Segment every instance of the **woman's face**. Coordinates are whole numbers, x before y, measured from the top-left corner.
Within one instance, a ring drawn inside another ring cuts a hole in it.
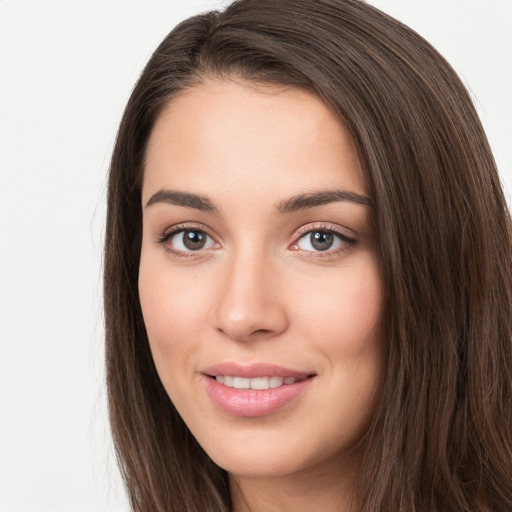
[[[221,80],[197,85],[171,100],[156,124],[148,146],[143,189],[143,235],[139,281],[140,300],[153,357],[163,385],[193,435],[216,463],[234,475],[270,476],[285,475],[344,462],[368,426],[382,372],[380,327],[383,299],[375,235],[358,156],[349,133],[318,98],[300,90]]]

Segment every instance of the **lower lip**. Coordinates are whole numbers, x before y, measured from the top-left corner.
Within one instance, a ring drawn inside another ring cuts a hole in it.
[[[264,390],[247,390],[232,388],[224,385],[218,382],[213,378],[204,375],[205,384],[208,394],[215,404],[222,410],[230,415],[244,417],[256,417],[270,414],[284,407],[300,395],[311,383],[313,379],[310,377],[292,384],[283,385],[276,388],[271,388]]]

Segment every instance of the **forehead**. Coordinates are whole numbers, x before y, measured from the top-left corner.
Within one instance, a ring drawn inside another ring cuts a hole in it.
[[[160,188],[192,189],[196,192],[210,194],[212,189],[221,192],[245,192],[262,189],[273,190],[280,188],[294,193],[315,188],[341,188],[364,194],[363,176],[355,145],[346,128],[327,106],[315,96],[303,90],[244,82],[216,80],[195,85],[174,98],[169,102],[158,119],[152,132],[147,149],[143,192],[143,200]]]

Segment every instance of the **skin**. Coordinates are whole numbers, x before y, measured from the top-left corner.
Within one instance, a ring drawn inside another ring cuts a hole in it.
[[[350,510],[351,489],[359,460],[361,442],[370,421],[382,372],[381,322],[383,299],[376,240],[371,218],[371,206],[348,200],[338,200],[285,213],[276,211],[283,202],[300,194],[339,190],[364,196],[366,192],[360,163],[353,141],[336,116],[316,97],[301,90],[230,80],[216,80],[196,85],[170,101],[155,125],[148,147],[143,187],[143,235],[139,280],[140,300],[154,360],[164,387],[191,431],[213,460],[229,472],[235,511],[284,510]],[[244,365],[258,362],[271,363],[314,375],[303,392],[276,412],[258,417],[238,417],[221,410],[206,393],[202,369],[226,361]],[[204,196],[216,207],[213,212],[159,200],[155,195],[165,189]],[[332,249],[319,250],[311,244],[309,230],[323,233],[337,231],[356,242],[334,236]],[[183,245],[182,229],[199,230],[208,235],[204,249],[192,250]]]

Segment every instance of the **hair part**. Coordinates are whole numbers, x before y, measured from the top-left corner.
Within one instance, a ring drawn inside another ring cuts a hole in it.
[[[221,12],[211,12],[182,21],[162,42],[146,66],[130,98],[121,123],[110,167],[104,274],[107,379],[111,425],[118,458],[134,512],[231,510],[227,473],[209,459],[181,419],[162,386],[153,362],[139,302],[137,285],[142,231],[141,191],[147,143],[159,115],[173,96],[210,79],[233,79],[301,88],[318,96],[336,113],[355,139],[374,207],[385,296],[386,371],[372,423],[366,436],[357,496],[363,512],[387,510],[450,512],[512,509],[512,229],[510,216],[489,145],[469,95],[451,67],[424,39],[392,18],[359,0],[238,0]]]

